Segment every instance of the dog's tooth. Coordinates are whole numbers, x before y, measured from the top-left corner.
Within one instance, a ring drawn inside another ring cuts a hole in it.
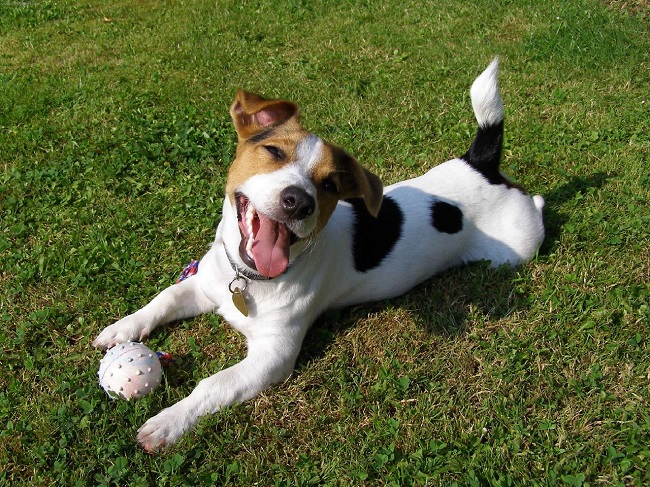
[[[249,206],[246,213],[246,219],[245,221],[246,225],[249,235],[252,235],[253,231],[253,220],[256,212],[252,205],[249,205]]]
[[[245,248],[248,255],[252,260],[253,258],[252,247],[254,242],[254,238],[253,223],[255,217],[257,213],[253,205],[249,202],[245,217],[245,221],[246,227],[248,233],[248,237]]]
[[[254,241],[254,239],[251,232],[251,234],[247,241],[246,246],[246,251],[248,255],[252,260],[253,258],[252,248]]]

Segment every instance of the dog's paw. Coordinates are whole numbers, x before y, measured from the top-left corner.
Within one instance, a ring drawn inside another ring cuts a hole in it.
[[[149,326],[136,314],[132,314],[105,328],[97,337],[93,342],[93,346],[104,349],[110,348],[117,344],[132,341],[142,341],[148,336],[151,330]]]
[[[163,410],[157,415],[147,420],[138,431],[137,440],[143,449],[150,453],[154,453],[163,449],[176,442],[182,435],[186,428],[182,411],[177,411],[178,405],[175,405]]]

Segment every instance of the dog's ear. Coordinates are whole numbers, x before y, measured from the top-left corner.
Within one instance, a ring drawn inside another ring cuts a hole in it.
[[[377,217],[383,200],[383,185],[379,177],[359,165],[362,172],[358,179],[360,179],[361,195],[368,210],[373,217]]]
[[[271,127],[280,125],[295,117],[297,119],[299,116],[299,108],[294,103],[282,100],[269,100],[255,94],[244,91],[238,91],[230,110],[231,115],[236,131],[241,138],[247,138]]]
[[[378,215],[383,199],[383,185],[380,178],[366,169],[353,157],[348,154],[343,150],[337,147],[335,149],[335,156],[337,160],[337,165],[341,168],[339,172],[341,184],[341,195],[340,199],[362,198],[370,214],[375,217]]]

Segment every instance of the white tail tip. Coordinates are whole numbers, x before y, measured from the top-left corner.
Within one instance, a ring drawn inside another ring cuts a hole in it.
[[[503,103],[498,88],[498,76],[499,60],[497,56],[473,83],[470,92],[472,104],[479,126],[486,127],[499,124],[503,119]]]

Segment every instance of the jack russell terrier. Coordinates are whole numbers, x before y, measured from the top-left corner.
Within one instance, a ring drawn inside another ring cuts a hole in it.
[[[284,100],[268,100],[250,93],[239,91],[230,111],[238,139],[236,156],[228,174],[222,218],[214,241],[194,276],[167,288],[142,309],[105,328],[93,342],[96,347],[107,348],[121,342],[144,340],[157,326],[214,310],[246,337],[248,354],[241,362],[201,381],[190,395],[148,420],[138,431],[137,440],[146,451],[156,451],[175,442],[204,415],[214,413],[234,403],[244,401],[290,376],[307,330],[319,315],[328,309],[398,296],[444,269],[474,261],[489,260],[492,266],[521,264],[533,258],[544,237],[542,210],[545,200],[540,196],[530,196],[499,173],[503,133],[503,107],[497,84],[498,58],[473,83],[470,94],[479,129],[466,155],[436,166],[424,175],[383,188],[380,179],[368,171],[342,149],[304,130],[299,123],[299,108]]]

